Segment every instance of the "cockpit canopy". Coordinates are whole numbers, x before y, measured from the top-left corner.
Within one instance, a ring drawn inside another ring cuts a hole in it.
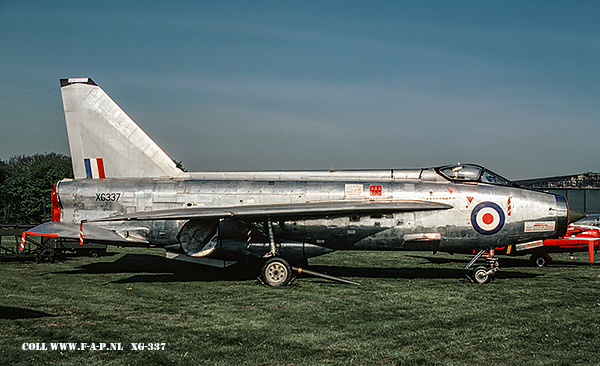
[[[516,186],[518,185],[507,179],[480,166],[471,164],[459,164],[455,165],[445,166],[436,168],[436,170],[440,175],[449,180],[456,183],[463,182],[469,182],[473,183],[476,182],[506,186]]]

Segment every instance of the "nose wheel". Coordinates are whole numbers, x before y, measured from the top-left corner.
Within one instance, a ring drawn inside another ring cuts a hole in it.
[[[492,275],[489,269],[483,266],[479,266],[473,270],[472,274],[472,278],[473,282],[480,284],[482,284],[489,283],[491,279]]]
[[[499,265],[499,261],[495,254],[493,248],[486,258],[487,261],[490,267],[480,266],[476,267],[472,272],[472,276],[467,276],[473,283],[483,284],[491,282],[492,276],[498,271]],[[467,270],[481,257],[484,252],[482,248],[469,263],[464,269]]]

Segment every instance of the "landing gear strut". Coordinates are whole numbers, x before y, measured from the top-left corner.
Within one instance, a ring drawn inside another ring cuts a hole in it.
[[[270,250],[269,252],[265,254],[263,258],[271,258],[277,256],[278,252],[278,250],[273,231],[272,221],[269,217],[267,220],[267,226],[270,246]]]
[[[474,269],[472,273],[472,277],[467,276],[472,280],[470,281],[480,284],[489,283],[493,275],[498,271],[499,265],[499,261],[495,254],[494,249],[491,249],[486,259],[490,266],[489,268],[483,266],[479,266]],[[469,263],[464,269],[467,270],[479,259],[484,252],[484,249],[481,249]]]

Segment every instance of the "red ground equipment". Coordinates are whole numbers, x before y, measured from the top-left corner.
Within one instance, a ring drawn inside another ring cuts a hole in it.
[[[541,267],[553,261],[548,253],[562,253],[566,252],[570,253],[587,251],[589,256],[589,263],[593,264],[595,250],[600,249],[600,227],[579,225],[573,224],[568,227],[567,233],[563,238],[555,239],[549,239],[542,241],[500,248],[496,248],[496,253],[517,256],[531,254],[531,260],[534,265]]]
[[[548,239],[543,242],[543,249],[546,253],[569,252],[581,252],[588,251],[589,259],[589,263],[593,265],[594,257],[594,251],[599,249],[600,237],[600,229],[594,227],[572,225],[568,227],[567,233],[564,238],[558,239]]]

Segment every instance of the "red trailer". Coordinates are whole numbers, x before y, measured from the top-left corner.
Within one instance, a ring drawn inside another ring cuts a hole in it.
[[[548,239],[543,241],[539,241],[500,248],[496,248],[496,254],[504,254],[513,256],[517,256],[531,254],[531,261],[535,266],[542,267],[553,261],[549,254],[552,253],[564,253],[583,252],[587,251],[589,256],[589,263],[593,265],[594,257],[594,252],[600,248],[600,227],[573,224],[568,227],[567,233],[563,238],[555,239]]]

